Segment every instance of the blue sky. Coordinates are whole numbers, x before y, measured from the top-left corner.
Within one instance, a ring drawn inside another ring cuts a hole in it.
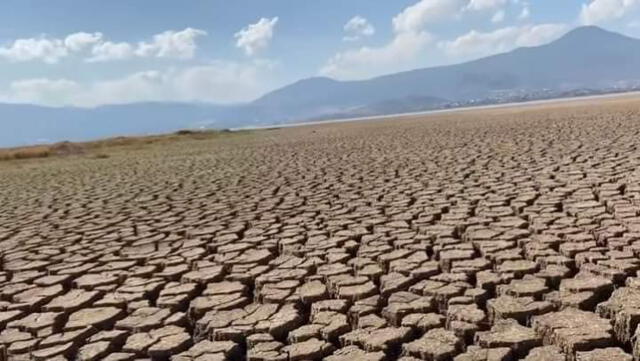
[[[302,78],[324,76],[345,80],[363,79],[398,71],[460,62],[524,46],[535,46],[554,40],[576,26],[593,24],[634,37],[640,37],[640,0],[334,0],[312,1],[288,0],[78,0],[3,0],[0,5],[0,101],[31,103],[55,106],[91,106],[142,101],[187,101],[229,103],[249,101],[268,91]]]

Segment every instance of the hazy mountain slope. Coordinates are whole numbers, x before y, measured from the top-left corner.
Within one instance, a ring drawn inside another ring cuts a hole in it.
[[[490,91],[509,89],[536,89],[550,87],[594,86],[632,78],[640,79],[640,40],[627,37],[595,27],[581,27],[570,32],[558,40],[543,46],[520,49],[461,64],[423,69],[389,75],[363,81],[349,81],[341,82],[323,78],[308,79],[270,93],[257,100],[255,104],[267,107],[274,106],[296,109],[303,104],[308,110],[342,106],[347,107],[360,106],[385,100],[414,96],[433,96],[455,100],[487,96]]]

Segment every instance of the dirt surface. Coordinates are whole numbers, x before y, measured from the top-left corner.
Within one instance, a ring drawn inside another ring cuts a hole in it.
[[[101,157],[71,156],[0,163],[0,360],[121,360],[378,361],[637,360],[640,353],[640,152],[640,98],[627,98],[528,107],[459,112],[443,115],[256,131],[237,136],[177,140],[130,152],[123,150]]]

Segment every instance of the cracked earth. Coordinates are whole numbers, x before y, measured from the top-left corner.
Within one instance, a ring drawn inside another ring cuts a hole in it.
[[[235,137],[183,142],[90,160],[83,156],[0,164],[0,359],[12,360],[337,361],[516,361],[624,361],[640,359],[640,101],[637,97],[451,114],[259,131]]]

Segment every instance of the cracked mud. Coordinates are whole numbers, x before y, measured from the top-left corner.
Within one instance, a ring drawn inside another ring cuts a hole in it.
[[[8,360],[341,361],[516,361],[639,360],[640,348],[640,100],[633,98],[548,105],[252,132],[239,137],[185,141],[99,159],[73,157],[0,164],[0,357]]]

